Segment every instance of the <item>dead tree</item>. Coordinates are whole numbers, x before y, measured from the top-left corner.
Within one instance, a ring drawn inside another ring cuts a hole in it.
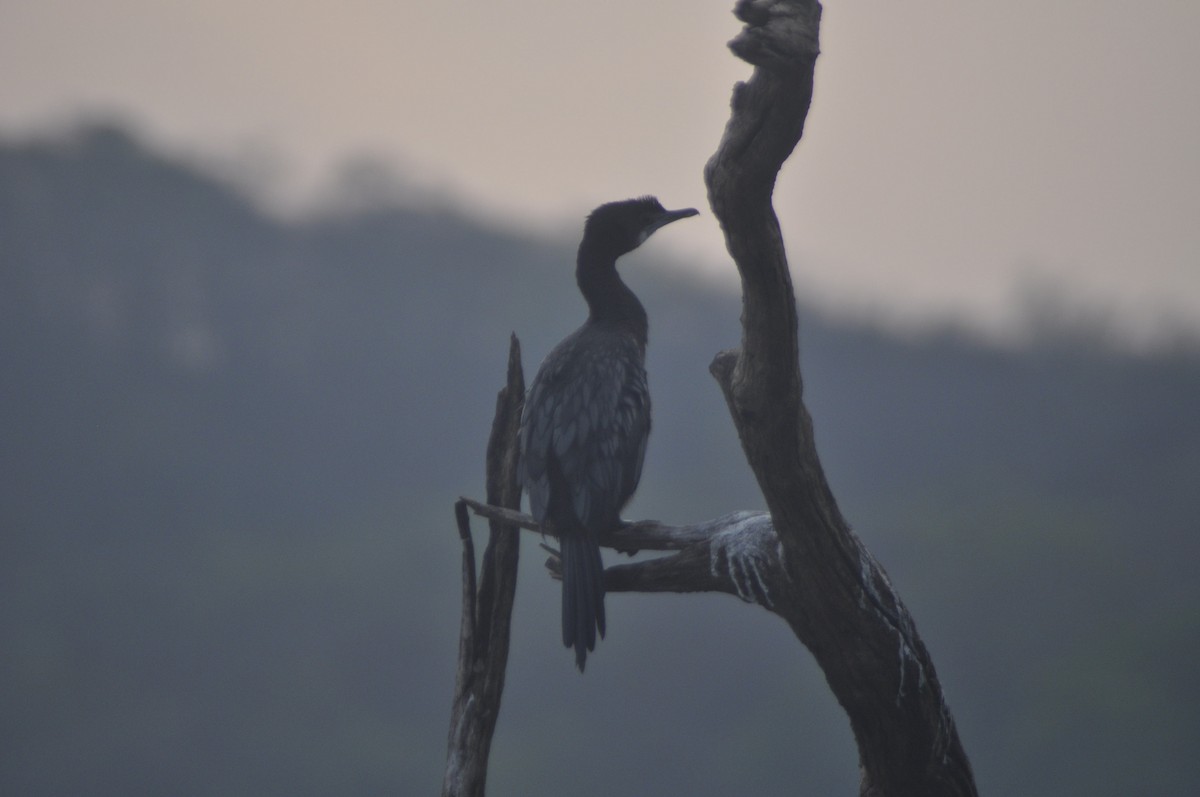
[[[604,573],[607,591],[672,592],[721,591],[760,605],[782,617],[815,658],[851,723],[860,754],[861,794],[876,797],[960,797],[977,794],[971,769],[940,687],[932,661],[909,614],[882,569],[842,518],[815,449],[811,419],[803,402],[798,355],[797,311],[787,261],[771,198],[778,172],[800,139],[811,99],[821,8],[814,0],[739,0],[734,12],[747,26],[729,45],[735,54],[755,66],[751,79],[734,87],[731,116],[719,146],[704,170],[711,204],[741,277],[743,294],[742,347],[717,354],[710,369],[722,389],[748,461],[764,495],[769,512],[737,512],[694,526],[674,527],[654,522],[633,523],[606,536],[600,544],[620,550],[666,550],[674,553],[655,559],[611,567]],[[451,770],[462,766],[464,753],[454,747],[473,710],[494,719],[498,705],[471,704],[460,652],[460,676],[444,795],[481,795],[484,791],[452,788]],[[456,508],[462,519],[468,506],[493,522],[493,544],[499,544],[496,527],[538,529],[531,519],[517,512],[462,499]],[[463,649],[479,647],[464,636]],[[481,751],[486,769],[487,741]]]
[[[475,556],[466,502],[460,500],[454,509],[463,546],[463,598],[455,692],[450,725],[447,761],[442,792],[445,797],[481,797],[485,793],[488,758],[504,686],[518,565],[519,539],[516,525],[502,520],[490,521],[490,536],[477,580]],[[519,510],[521,491],[517,476],[518,432],[525,392],[519,345],[515,336],[511,337],[506,384],[497,397],[496,412],[487,448],[486,469],[486,493],[489,506]]]

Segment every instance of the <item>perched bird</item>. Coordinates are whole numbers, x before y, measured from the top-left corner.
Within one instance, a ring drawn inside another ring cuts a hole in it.
[[[563,644],[574,648],[577,666],[583,671],[588,651],[594,650],[597,630],[602,638],[605,633],[603,569],[597,536],[620,525],[619,514],[638,486],[651,423],[644,359],[648,328],[647,315],[639,300],[617,274],[616,259],[640,246],[654,231],[676,220],[697,215],[697,209],[665,210],[656,198],[650,196],[600,205],[588,216],[577,257],[576,280],[589,308],[588,318],[582,326],[559,343],[544,359],[527,395],[520,428],[521,459],[520,480],[529,494],[531,513],[547,532],[558,536],[561,548]]]

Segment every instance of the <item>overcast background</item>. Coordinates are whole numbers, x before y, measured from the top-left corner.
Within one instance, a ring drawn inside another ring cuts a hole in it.
[[[393,189],[420,187],[507,224],[574,234],[585,211],[604,200],[652,191],[669,206],[706,205],[700,170],[723,130],[731,84],[750,71],[723,48],[739,28],[726,0],[414,3],[341,0],[337,3],[215,0],[201,4],[135,0],[5,0],[0,5],[0,132],[11,136],[53,130],[82,117],[114,114],[169,150],[220,166],[289,213],[305,207],[349,160],[394,172]],[[1198,4],[1182,0],[1127,4],[1106,0],[977,4],[927,0],[907,3],[826,3],[814,106],[803,143],[780,183],[778,203],[800,288],[825,304],[905,325],[952,319],[1008,335],[1019,334],[1023,296],[1053,287],[1067,304],[1113,319],[1130,343],[1146,343],[1180,327],[1200,330],[1200,223],[1200,128]],[[715,274],[732,278],[715,222],[709,217],[656,244]]]

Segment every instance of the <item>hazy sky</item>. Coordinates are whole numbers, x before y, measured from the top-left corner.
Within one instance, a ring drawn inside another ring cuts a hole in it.
[[[0,133],[39,131],[87,113],[122,113],[152,140],[175,151],[233,163],[257,158],[276,193],[302,197],[350,155],[365,152],[390,163],[406,179],[447,191],[492,217],[542,229],[577,231],[587,209],[609,199],[654,192],[668,205],[707,208],[700,170],[720,138],[732,83],[750,73],[723,46],[738,31],[731,0],[581,0],[467,2],[248,0],[0,0]],[[1073,300],[1104,306],[1138,329],[1167,317],[1200,328],[1200,3],[1193,0],[1011,0],[1002,4],[940,0],[831,2],[826,2],[816,94],[805,137],[778,185],[777,200],[799,288],[848,307],[901,319],[956,317],[992,326],[1011,316],[1012,297],[1043,280],[1061,285]],[[731,273],[713,217],[709,213],[653,243],[717,273]]]

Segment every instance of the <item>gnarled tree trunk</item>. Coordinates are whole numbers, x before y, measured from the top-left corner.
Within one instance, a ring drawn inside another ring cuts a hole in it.
[[[739,3],[735,12],[748,26],[730,45],[736,54],[756,66],[749,81],[734,88],[731,117],[720,145],[704,171],[710,199],[743,282],[743,348],[719,354],[710,368],[723,390],[746,455],[763,492],[779,542],[780,568],[788,599],[773,606],[813,654],[851,722],[860,753],[863,795],[975,795],[973,777],[929,656],[912,619],[880,567],[843,520],[823,472],[814,443],[811,419],[803,403],[798,357],[796,310],[787,260],[771,200],[776,174],[800,138],[811,98],[821,10],[819,3],[802,0],[764,0]]]

